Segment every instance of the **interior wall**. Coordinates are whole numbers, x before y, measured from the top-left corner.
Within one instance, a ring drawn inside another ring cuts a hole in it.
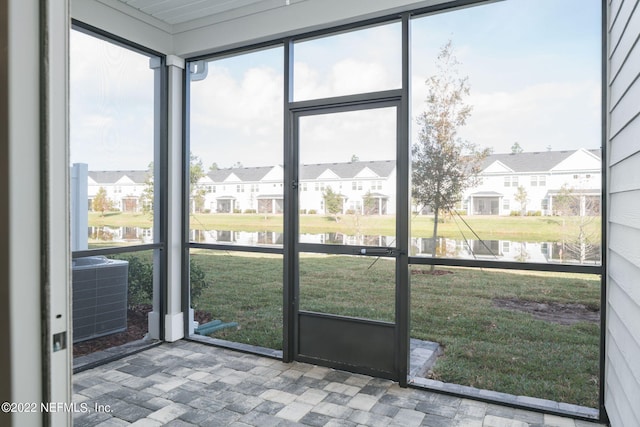
[[[9,134],[8,130],[9,114],[9,101],[7,96],[0,96],[0,103],[0,334],[6,342],[12,339],[10,335],[9,296],[10,275],[9,270],[9,246],[8,235],[10,228],[8,203],[9,199],[9,165],[8,161],[9,151]],[[8,3],[3,1],[0,5],[0,93],[7,94],[9,89],[8,70]],[[10,350],[9,346],[0,346],[0,402],[9,401],[11,397],[11,383],[10,379],[11,363]],[[0,413],[0,424],[8,424],[9,414]]]
[[[0,336],[2,343],[0,350],[0,402],[27,403],[54,402],[67,403],[71,402],[71,356],[63,338],[54,349],[53,333],[60,332],[64,338],[70,326],[68,293],[70,272],[69,255],[67,173],[68,167],[67,144],[67,38],[69,17],[66,0],[9,0],[0,2],[0,132]],[[70,413],[42,413],[39,406],[37,411],[23,411],[18,407],[9,413],[0,412],[0,426],[70,425]]]
[[[40,234],[40,185],[39,178],[40,118],[39,71],[40,63],[39,46],[39,2],[35,0],[9,0],[1,5],[7,20],[5,44],[0,51],[0,66],[6,74],[0,92],[7,107],[1,117],[3,130],[2,155],[3,169],[2,191],[0,201],[3,211],[0,226],[3,250],[2,259],[3,292],[8,299],[2,298],[3,314],[8,324],[2,323],[3,354],[9,359],[8,370],[2,364],[2,391],[10,394],[2,401],[17,402],[42,402],[42,373],[41,320]],[[3,420],[2,425],[36,426],[42,424],[42,416],[38,413],[27,414],[13,413],[7,423]]]
[[[617,0],[608,2],[608,46],[609,56],[608,85],[609,93],[608,108],[609,134],[608,185],[609,200],[607,316],[605,382],[605,404],[612,426],[618,427],[640,426],[640,358],[640,284],[638,280],[640,276],[640,175],[640,45],[640,2],[636,0]]]

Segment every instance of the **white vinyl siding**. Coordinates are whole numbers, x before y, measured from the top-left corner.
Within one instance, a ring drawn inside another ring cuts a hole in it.
[[[609,156],[608,163],[609,185],[609,234],[607,276],[607,315],[605,381],[605,406],[613,427],[628,427],[640,425],[640,362],[640,327],[640,285],[637,280],[640,275],[640,184],[640,77],[640,43],[636,43],[640,35],[640,8],[637,1],[627,0],[614,0],[609,5],[609,53],[609,100],[607,105],[609,114]]]

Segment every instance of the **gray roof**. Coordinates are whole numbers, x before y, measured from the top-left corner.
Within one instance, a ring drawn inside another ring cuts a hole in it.
[[[235,168],[221,169],[209,172],[207,175],[213,182],[222,182],[228,178],[233,173],[243,182],[258,182],[274,168],[270,166],[264,166],[262,167],[251,167]]]
[[[395,161],[389,160],[382,161],[362,161],[343,163],[331,163],[317,164],[301,165],[300,170],[300,180],[311,180],[316,179],[327,170],[329,170],[336,174],[339,178],[346,179],[353,179],[363,170],[367,168],[371,170],[381,178],[386,178],[392,173],[395,168]]]
[[[88,176],[93,179],[96,183],[103,184],[113,184],[125,176],[132,180],[135,184],[145,184],[149,176],[150,171],[132,170],[126,170],[122,171],[88,171]]]
[[[567,150],[565,151],[554,151],[490,154],[483,163],[482,169],[486,168],[496,161],[500,161],[515,172],[543,172],[548,171],[579,150]],[[382,178],[386,178],[395,170],[395,160],[381,160],[377,161],[362,161],[339,163],[308,164],[300,166],[300,180],[314,180],[319,178],[328,169],[342,179],[354,179],[363,169],[368,168]],[[215,182],[223,182],[233,173],[243,182],[259,182],[272,170],[274,166],[264,166],[260,167],[249,167],[221,169],[207,173],[208,177]],[[89,176],[97,183],[111,184],[116,182],[124,176],[128,177],[137,184],[144,184],[148,176],[148,171],[132,170],[125,171],[88,171]],[[601,151],[598,149],[586,150],[601,159]]]
[[[387,160],[383,161],[363,161],[343,163],[330,163],[301,165],[300,170],[300,180],[312,180],[316,179],[326,171],[329,170],[336,174],[340,179],[351,179],[356,177],[363,169],[368,168],[380,177],[385,178],[391,174],[395,167],[395,161]],[[210,172],[206,175],[214,182],[224,182],[231,174],[235,174],[242,182],[257,182],[264,178],[274,167],[269,166],[264,167],[234,168],[222,169]]]
[[[487,157],[483,163],[481,169],[485,169],[496,161],[499,161],[511,169],[515,172],[542,172],[550,170],[570,156],[579,150],[564,150],[562,151],[526,152],[518,153],[506,153],[492,154]],[[593,150],[586,150],[601,159],[601,153],[598,148]]]

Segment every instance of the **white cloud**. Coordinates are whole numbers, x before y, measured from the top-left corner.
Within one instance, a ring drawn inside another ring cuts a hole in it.
[[[509,92],[479,93],[470,97],[469,102],[474,108],[466,127],[461,132],[461,136],[485,147],[493,147],[496,152],[508,152],[512,144],[517,141],[527,151],[544,151],[548,145],[556,150],[562,149],[595,148],[600,147],[600,137],[599,106],[593,95],[599,93],[599,84],[594,82],[578,82],[576,83],[548,83],[529,86],[519,91]]]
[[[149,58],[137,53],[76,31],[72,31],[70,39],[70,155],[72,163],[77,162],[87,163],[90,170],[143,169],[153,160],[154,130],[154,87],[153,72],[149,67]]]
[[[516,140],[527,151],[545,151],[549,145],[555,150],[585,148],[598,148],[600,144],[600,83],[595,81],[552,82],[528,84],[523,81],[519,88],[508,91],[486,91],[472,90],[471,95],[466,100],[473,108],[466,125],[460,129],[460,136],[483,147],[492,147],[495,152],[508,152]],[[414,118],[427,107],[424,102],[427,91],[422,77],[415,77],[412,105]],[[418,134],[414,119],[413,126],[413,139]]]
[[[392,108],[377,109],[306,117],[301,118],[301,140],[300,159],[301,163],[317,163],[348,162],[353,154],[363,161],[376,160],[391,160],[396,158],[396,110]]]

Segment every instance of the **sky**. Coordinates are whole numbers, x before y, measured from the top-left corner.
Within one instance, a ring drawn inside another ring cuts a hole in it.
[[[435,60],[441,47],[451,39],[461,76],[467,76],[471,94],[464,100],[473,107],[471,116],[458,135],[482,147],[491,147],[496,153],[507,152],[516,141],[526,151],[565,150],[600,147],[600,9],[598,0],[511,0],[413,19],[411,30],[411,111],[412,141],[418,132],[415,117],[425,109],[426,79],[435,72]],[[153,133],[153,76],[147,57],[73,31],[71,42],[71,160],[89,163],[89,170],[145,169],[152,159]],[[277,47],[209,62],[207,79],[191,83],[190,124],[191,151],[202,159],[204,166],[229,167],[240,162],[244,167],[283,164],[283,48]],[[294,101],[400,87],[400,24],[393,23],[357,31],[295,43]],[[393,108],[346,113],[301,118],[301,162],[312,163],[349,161],[354,154],[361,160],[392,159],[396,118]]]
[[[71,163],[87,163],[90,170],[123,170],[134,169],[145,170],[153,160],[154,138],[154,72],[150,67],[150,58],[146,56],[85,34],[72,29],[70,36],[70,157]]]

